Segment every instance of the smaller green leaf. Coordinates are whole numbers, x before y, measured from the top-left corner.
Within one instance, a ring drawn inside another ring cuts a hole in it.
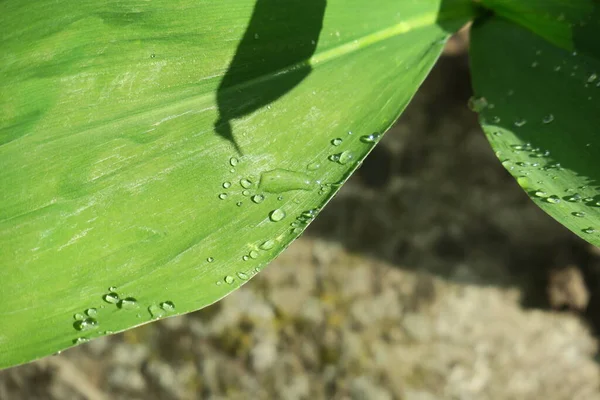
[[[582,238],[595,245],[600,245],[600,148],[598,129],[600,125],[600,58],[563,49],[522,27],[498,17],[492,17],[474,25],[472,32],[471,58],[473,83],[481,124],[499,159],[521,186],[542,209]]]
[[[531,0],[527,1],[519,0],[481,0],[482,5],[494,11],[496,15],[506,18],[523,26],[557,46],[569,50],[577,48],[579,52],[599,54],[600,48],[600,43],[597,39],[600,26],[600,7],[597,0]]]

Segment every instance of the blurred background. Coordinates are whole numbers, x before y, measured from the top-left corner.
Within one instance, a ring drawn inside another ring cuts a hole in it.
[[[396,125],[299,240],[254,279],[222,301],[198,312],[157,322],[124,333],[98,339],[62,353],[0,373],[0,399],[282,399],[423,400],[446,399],[585,400],[600,399],[600,373],[597,342],[600,325],[600,252],[576,237],[537,208],[499,163],[477,124],[476,116],[465,106],[471,94],[465,31],[451,40],[436,67]]]

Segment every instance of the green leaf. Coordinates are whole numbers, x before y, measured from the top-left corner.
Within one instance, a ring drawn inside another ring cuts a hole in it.
[[[600,122],[600,57],[594,57],[593,52],[573,52],[554,45],[524,28],[498,17],[491,17],[474,25],[472,31],[471,59],[473,84],[477,99],[473,102],[480,112],[480,121],[489,140],[503,164],[542,209],[582,238],[595,245],[600,245],[600,171],[597,164],[600,159],[600,138],[597,133]]]
[[[600,48],[600,43],[597,39],[600,26],[600,7],[597,0],[530,0],[526,1],[518,0],[481,0],[482,5],[494,11],[496,15],[506,18],[523,26],[557,46],[569,50],[577,49],[581,52],[593,52],[597,55]]]
[[[450,32],[461,26],[472,14],[470,1],[408,0],[383,0],[375,7],[368,0],[331,0],[303,1],[249,0],[204,0],[22,2],[11,0],[0,3],[0,21],[2,25],[0,147],[0,368],[25,362],[104,334],[121,331],[157,318],[193,311],[217,301],[248,280],[298,236],[355,168],[405,107],[439,55]]]

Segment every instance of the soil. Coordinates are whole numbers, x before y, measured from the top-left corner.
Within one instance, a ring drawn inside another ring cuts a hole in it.
[[[0,399],[290,399],[427,400],[439,399],[600,400],[600,369],[597,359],[600,318],[600,253],[576,237],[537,208],[498,162],[466,103],[471,94],[467,57],[453,46],[440,61],[402,117],[302,237],[251,282],[212,307],[187,315],[163,320],[124,333],[98,339],[52,357],[0,372]]]

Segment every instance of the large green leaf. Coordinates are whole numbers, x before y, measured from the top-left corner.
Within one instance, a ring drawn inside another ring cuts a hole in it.
[[[474,102],[475,107],[480,109],[480,120],[492,145],[503,164],[542,209],[584,239],[595,245],[600,245],[600,170],[597,165],[600,158],[600,53],[584,38],[578,38],[577,28],[583,26],[578,22],[573,23],[565,46],[559,46],[514,23],[498,17],[491,17],[476,24],[472,30],[471,62],[474,89],[478,97]],[[588,30],[594,25],[587,25],[587,15],[583,25]],[[600,36],[600,30],[596,29],[594,41]]]
[[[473,14],[469,1],[411,0],[384,0],[374,5],[368,0],[328,0],[287,0],[251,0],[59,1],[6,1],[0,2],[0,21],[2,25],[0,148],[0,367],[17,364],[60,350],[87,339],[139,325],[156,318],[192,311],[217,301],[250,278],[298,236],[402,111],[439,55],[447,36]]]

